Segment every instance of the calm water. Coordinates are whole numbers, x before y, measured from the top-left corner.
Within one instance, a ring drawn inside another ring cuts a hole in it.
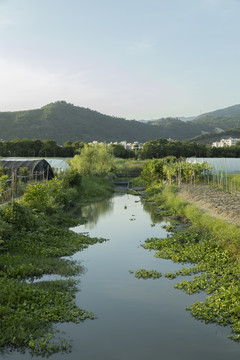
[[[64,324],[59,326],[73,341],[73,350],[71,354],[53,355],[51,359],[91,360],[95,359],[104,360],[157,360],[161,359],[170,360],[198,360],[203,359],[234,360],[239,359],[240,351],[240,345],[228,339],[229,329],[213,325],[208,325],[193,318],[184,308],[192,303],[205,298],[205,293],[190,296],[179,290],[172,288],[180,279],[169,280],[163,277],[156,280],[149,280],[136,279],[128,270],[134,271],[141,268],[152,269],[165,273],[180,269],[181,265],[173,263],[169,260],[155,258],[154,253],[143,249],[140,245],[149,237],[166,237],[166,232],[161,226],[166,223],[154,223],[154,219],[149,212],[149,206],[144,208],[138,197],[128,195],[114,196],[114,198],[85,208],[84,213],[91,221],[87,224],[75,228],[75,232],[87,232],[92,236],[103,237],[109,239],[106,243],[91,246],[83,252],[76,253],[72,258],[79,260],[86,270],[85,274],[81,276],[80,290],[76,300],[78,305],[86,310],[94,312],[97,317],[94,321],[88,320],[80,324]],[[30,355],[13,353],[3,357],[11,359],[31,359]]]

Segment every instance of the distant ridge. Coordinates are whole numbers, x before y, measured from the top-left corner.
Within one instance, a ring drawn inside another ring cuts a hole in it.
[[[199,119],[206,116],[228,116],[233,115],[240,114],[240,104],[236,104],[236,105],[231,106],[221,109],[220,109],[206,113],[200,115],[195,118]]]
[[[143,142],[162,137],[162,132],[160,128],[157,129],[147,124],[143,124],[134,120],[127,120],[102,114],[96,111],[81,107],[75,106],[64,101],[58,101],[42,107],[41,109],[23,111],[7,112],[0,112],[0,138],[4,140],[10,140],[15,138],[46,139],[54,139],[58,144],[62,144],[66,141],[79,141],[90,142],[94,140],[101,141],[120,141],[125,140],[131,142],[136,141]]]
[[[67,141],[78,141],[90,142],[96,140],[110,142],[126,140],[127,142],[131,142],[135,141],[144,142],[161,138],[170,138],[174,140],[187,140],[203,134],[210,133],[214,134],[234,128],[240,128],[240,105],[236,105],[205,114],[191,120],[183,121],[178,118],[164,118],[150,122],[130,120],[102,114],[96,111],[86,108],[75,106],[64,101],[59,101],[49,104],[39,109],[31,110],[8,112],[0,112],[0,138],[6,141],[18,138],[41,139],[39,140],[51,139],[56,141],[60,145]]]

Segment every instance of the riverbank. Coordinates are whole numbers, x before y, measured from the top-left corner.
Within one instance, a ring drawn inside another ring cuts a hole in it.
[[[0,352],[10,349],[29,350],[35,355],[48,356],[56,352],[71,351],[71,343],[60,335],[56,337],[56,324],[60,322],[67,322],[78,323],[86,319],[94,319],[94,314],[76,306],[75,297],[78,290],[78,282],[71,276],[76,276],[84,270],[77,262],[64,258],[84,249],[90,245],[105,241],[105,239],[92,238],[84,234],[77,234],[68,228],[84,223],[78,203],[97,201],[101,198],[111,197],[113,191],[113,187],[110,181],[101,177],[79,177],[77,173],[72,171],[64,174],[63,179],[56,178],[50,181],[28,186],[21,200],[6,204],[0,207],[0,278],[1,294],[0,305],[1,309],[0,326]],[[43,280],[42,275],[53,275],[58,276],[59,280],[48,281]]]
[[[231,224],[240,225],[240,197],[226,192],[218,188],[203,184],[189,185],[191,184],[182,184],[179,188],[178,195],[184,200],[192,204],[193,204],[204,212],[212,216],[226,221]]]
[[[193,303],[188,309],[195,318],[203,320],[207,323],[216,323],[225,326],[229,325],[232,329],[232,334],[228,336],[236,341],[240,341],[239,295],[240,228],[235,224],[227,222],[223,206],[229,206],[227,216],[232,222],[233,214],[237,216],[237,210],[233,213],[234,205],[233,199],[220,191],[218,196],[218,190],[202,185],[194,187],[185,185],[179,189],[175,186],[154,186],[148,189],[149,199],[162,211],[166,209],[171,212],[173,217],[177,216],[188,221],[188,227],[179,230],[173,228],[172,234],[167,240],[159,238],[148,239],[145,243],[144,248],[156,251],[155,257],[170,259],[174,262],[194,264],[192,268],[184,268],[174,273],[164,274],[168,278],[173,279],[179,276],[194,275],[191,280],[185,280],[175,285],[175,288],[183,290],[189,294],[193,294],[205,290],[208,296],[205,301]],[[222,219],[218,218],[208,211],[206,206],[220,209],[222,205]],[[200,202],[202,208],[196,205]]]

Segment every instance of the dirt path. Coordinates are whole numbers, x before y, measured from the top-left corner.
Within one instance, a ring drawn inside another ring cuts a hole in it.
[[[222,219],[230,223],[240,225],[240,196],[233,195],[225,192],[217,188],[211,187],[207,185],[199,184],[194,186],[192,185],[181,185],[178,195],[182,198],[190,203],[194,204],[203,211],[208,213],[208,214]]]

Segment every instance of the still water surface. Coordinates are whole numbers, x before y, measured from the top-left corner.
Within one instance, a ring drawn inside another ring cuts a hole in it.
[[[83,213],[89,220],[88,224],[73,228],[77,232],[87,232],[92,236],[103,237],[110,240],[106,242],[94,245],[83,251],[75,254],[72,258],[80,261],[85,268],[85,274],[81,276],[80,290],[76,299],[78,305],[86,310],[91,311],[98,317],[95,321],[88,320],[79,324],[64,324],[59,326],[73,341],[73,350],[71,354],[53,355],[50,359],[89,360],[157,360],[161,359],[168,360],[209,360],[234,360],[239,359],[240,351],[240,344],[227,339],[228,329],[214,325],[207,325],[191,317],[190,313],[184,308],[195,301],[202,301],[206,294],[188,295],[181,291],[174,289],[174,284],[184,278],[170,280],[163,277],[156,280],[150,280],[137,279],[128,271],[143,268],[149,270],[153,269],[163,273],[175,271],[182,267],[178,264],[174,264],[171,260],[158,259],[154,257],[154,252],[144,250],[141,246],[148,237],[166,237],[166,232],[162,227],[165,222],[155,223],[149,206],[144,206],[138,197],[124,194],[105,201],[84,208]],[[14,359],[30,359],[30,355],[13,353],[5,358]]]

